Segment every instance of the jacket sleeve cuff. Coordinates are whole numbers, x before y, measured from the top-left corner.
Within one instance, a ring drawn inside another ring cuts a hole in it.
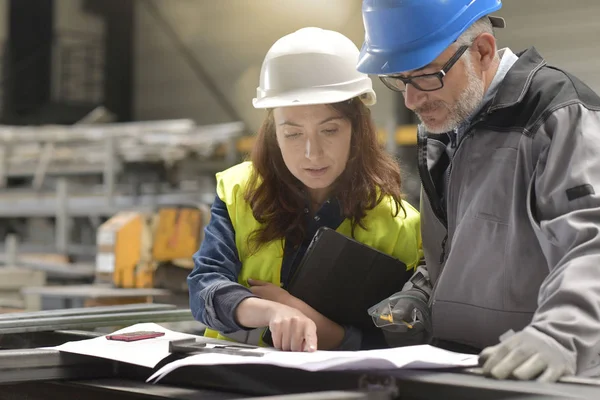
[[[560,344],[555,338],[534,326],[526,326],[523,330],[544,343],[550,348],[555,350],[552,354],[557,355],[561,358],[562,362],[569,374],[575,374],[577,365],[575,355]]]
[[[223,284],[217,289],[211,297],[212,301],[212,307],[207,303],[207,310],[212,310],[213,316],[212,320],[213,324],[212,328],[219,331],[224,334],[231,333],[242,330],[249,330],[254,329],[240,326],[235,319],[235,313],[238,306],[245,298],[256,297],[252,292],[243,286],[232,282],[231,283]]]

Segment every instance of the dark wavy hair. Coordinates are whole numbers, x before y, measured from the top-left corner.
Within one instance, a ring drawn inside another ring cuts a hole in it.
[[[273,110],[268,110],[267,115],[258,133],[250,158],[254,167],[244,197],[250,205],[256,220],[262,224],[261,228],[252,233],[248,239],[254,252],[262,246],[274,240],[284,238],[298,246],[304,238],[306,228],[304,210],[306,206],[306,195],[303,184],[289,171],[285,164],[277,142]],[[343,217],[351,219],[353,236],[356,226],[364,227],[361,222],[368,210],[373,209],[387,195],[393,199],[395,205],[392,215],[396,216],[400,210],[406,212],[402,205],[401,180],[400,168],[396,160],[380,146],[369,108],[358,97],[347,101],[329,105],[351,122],[351,148],[346,168],[334,184],[332,196],[337,197]]]

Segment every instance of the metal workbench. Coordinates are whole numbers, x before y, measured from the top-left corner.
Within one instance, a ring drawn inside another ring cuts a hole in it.
[[[145,379],[156,370],[113,361],[49,350],[21,349],[17,350],[0,350],[0,400],[25,399],[31,400],[64,398],[107,399],[115,400],[128,399],[276,399],[296,400],[323,399],[339,400],[346,399],[519,399],[600,399],[600,386],[568,383],[545,384],[534,382],[498,381],[463,372],[398,370],[393,371],[311,372],[261,365],[187,367],[176,370],[157,384],[145,384]],[[95,334],[83,332],[62,331],[44,334],[30,332],[30,345],[49,346],[63,341],[89,338]],[[171,358],[163,361],[156,368],[160,367]]]
[[[243,399],[260,397],[286,399],[292,395],[306,399],[443,399],[537,399],[546,398],[597,399],[600,395],[600,389],[592,386],[568,384],[542,384],[531,382],[496,381],[472,375],[444,372],[396,371],[368,375],[370,380],[360,373],[323,372],[313,373],[266,366],[240,366],[188,368],[183,371],[177,371],[157,385],[144,383],[144,378],[151,373],[150,369],[82,356],[60,354],[52,351],[10,351],[0,351],[0,400],[20,398],[32,400],[55,398],[67,398],[104,399],[110,396],[111,400],[146,398],[165,399]]]

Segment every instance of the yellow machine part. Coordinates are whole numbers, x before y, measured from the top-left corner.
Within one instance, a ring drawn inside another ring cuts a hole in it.
[[[155,286],[155,272],[158,266],[167,264],[189,269],[193,267],[192,256],[198,249],[202,238],[203,218],[203,209],[194,207],[173,207],[161,207],[156,213],[152,214],[141,212],[120,212],[101,225],[98,234],[98,242],[97,273],[99,277],[107,273],[111,273],[114,286],[125,288],[150,288]]]
[[[154,234],[152,250],[152,260],[157,263],[172,262],[186,268],[191,268],[191,259],[194,253],[198,250],[201,239],[203,222],[202,219],[203,214],[201,208],[191,207],[163,207],[158,212],[153,228]],[[189,260],[189,262],[177,263],[177,260]]]
[[[113,275],[113,281],[116,287],[131,288],[151,288],[153,284],[152,278],[153,274],[153,268],[147,264],[149,260],[144,255],[149,245],[148,241],[149,229],[149,218],[145,213],[137,212],[127,225],[122,226],[117,234],[115,246],[115,271]]]
[[[148,287],[147,273],[140,274],[139,267],[142,259],[144,240],[148,226],[148,216],[140,212],[123,211],[118,213],[100,226],[97,237],[97,275],[101,277],[109,272],[112,276],[112,280],[115,286],[128,288],[137,287]]]

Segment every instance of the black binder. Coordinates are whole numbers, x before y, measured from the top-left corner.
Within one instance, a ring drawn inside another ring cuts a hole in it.
[[[389,296],[401,290],[406,281],[410,278],[412,271],[407,271],[407,266],[399,260],[329,228],[323,227],[317,231],[287,288],[292,295],[302,300],[325,316],[339,324],[347,324],[365,329],[372,328],[374,324],[367,312],[368,308]]]

